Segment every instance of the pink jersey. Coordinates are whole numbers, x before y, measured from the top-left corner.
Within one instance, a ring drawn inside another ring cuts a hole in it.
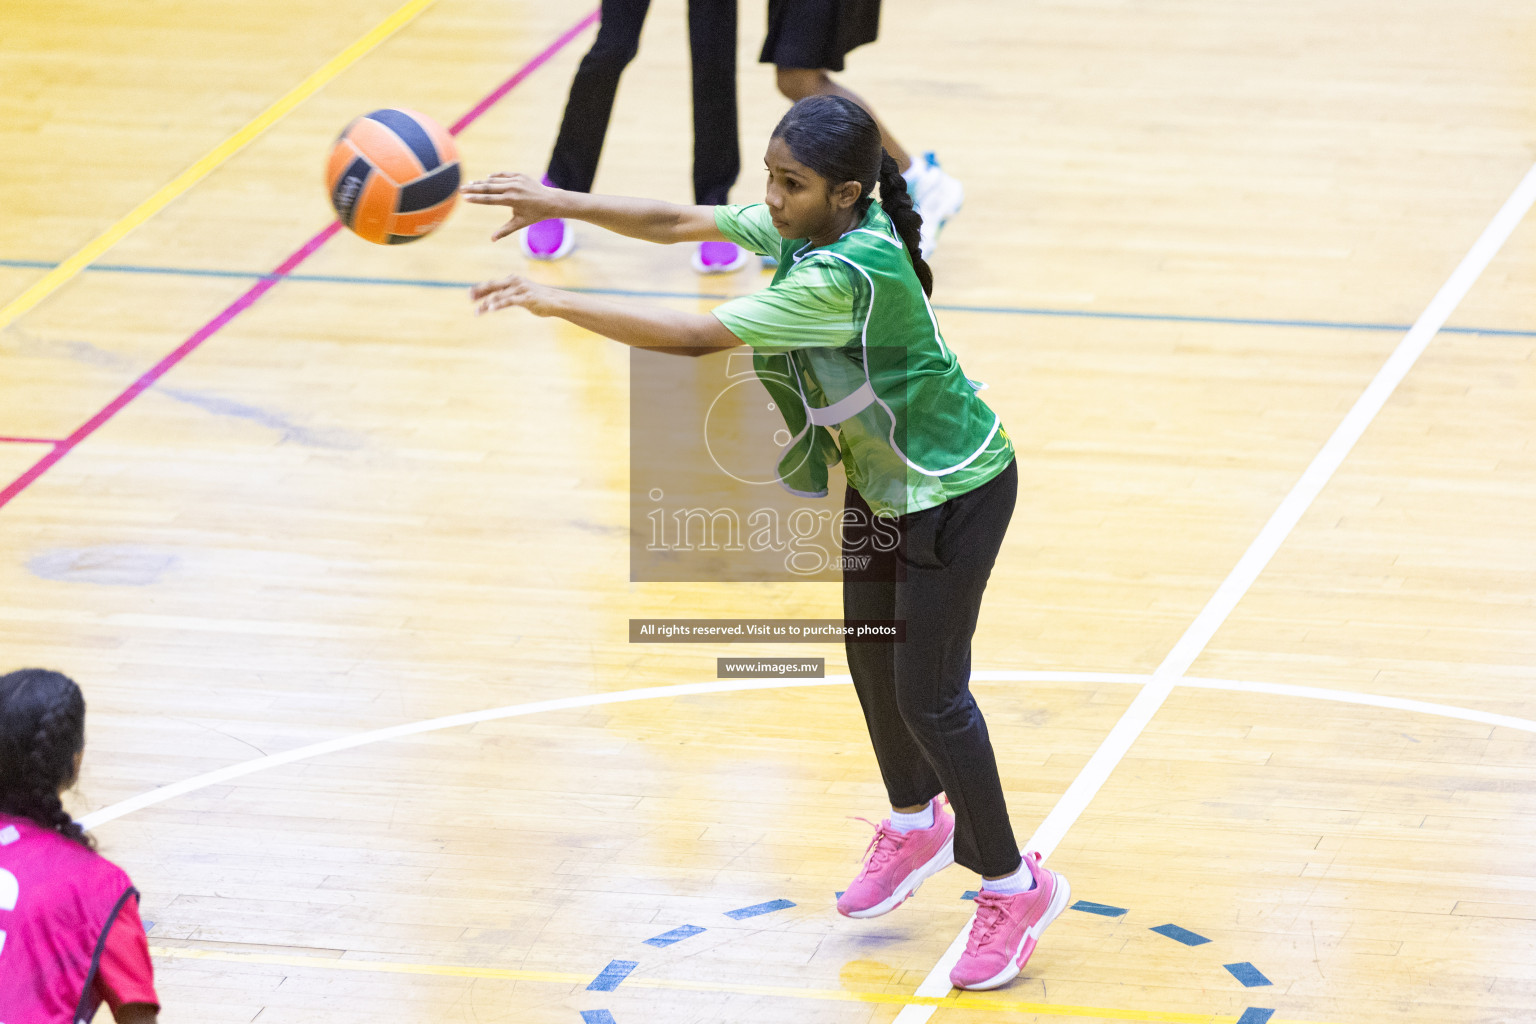
[[[0,814],[0,1021],[9,1024],[70,1024],[90,1020],[97,1006],[96,973],[109,928],[123,904],[136,894],[126,873],[100,855],[26,819]]]

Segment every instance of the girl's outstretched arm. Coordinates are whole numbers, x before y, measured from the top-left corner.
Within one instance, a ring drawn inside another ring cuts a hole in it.
[[[627,345],[683,355],[699,356],[738,347],[743,343],[712,315],[685,312],[647,303],[620,301],[551,288],[514,275],[502,279],[483,283],[470,290],[479,314],[518,305],[539,316],[555,316]]]
[[[726,240],[717,227],[712,206],[684,206],[652,200],[594,195],[551,188],[526,175],[497,173],[485,179],[466,184],[460,189],[466,201],[473,204],[506,206],[512,209],[512,218],[492,235],[494,242],[543,219],[560,218],[582,220],[624,235],[662,244],[696,241],[717,241]]]

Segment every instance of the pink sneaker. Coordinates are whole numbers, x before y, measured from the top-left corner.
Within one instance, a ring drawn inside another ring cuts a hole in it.
[[[714,274],[734,272],[747,264],[751,253],[734,243],[726,241],[707,241],[700,243],[692,259],[692,267],[701,274]]]
[[[881,821],[867,850],[864,868],[836,903],[839,913],[852,918],[870,918],[880,916],[894,909],[917,890],[925,879],[953,863],[954,817],[940,797],[931,802],[935,824],[927,829],[898,832],[892,828],[889,819]]]
[[[1036,882],[1036,887],[1026,893],[1002,894],[983,890],[977,894],[975,916],[965,950],[950,974],[951,983],[959,989],[984,990],[999,987],[1014,979],[1031,956],[1043,931],[1065,908],[1070,898],[1070,887],[1064,876],[1043,868],[1039,853],[1030,852],[1024,860]]]

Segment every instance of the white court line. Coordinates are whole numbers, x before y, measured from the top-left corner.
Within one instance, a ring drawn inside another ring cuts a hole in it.
[[[815,679],[745,679],[655,687],[586,695],[501,707],[419,721],[346,736],[239,763],[158,788],[82,816],[78,821],[87,830],[134,812],[192,792],[261,771],[365,745],[467,725],[546,712],[654,699],[731,692],[852,684],[850,675],[844,674]],[[1144,674],[1028,671],[977,673],[972,678],[1033,682],[1082,682],[1143,684],[1149,677]]]
[[[1179,681],[1179,687],[1262,694],[1339,702],[1429,715],[1512,729],[1536,734],[1536,721],[1479,710],[1414,700],[1347,691],[1285,684],[1193,677],[1185,677]]]
[[[133,812],[203,788],[268,769],[369,744],[478,723],[547,712],[650,699],[736,691],[830,685],[851,681],[848,675],[818,679],[792,680],[728,680],[717,683],[702,683],[593,694],[495,708],[425,720],[347,736],[240,763],[152,790],[83,816],[78,821],[86,830]]]
[[[1025,845],[1047,858],[1087,807],[1186,672],[1214,636],[1355,445],[1401,381],[1536,200],[1536,168],[1532,167],[1395,349],[1199,615],[1175,645],[1102,744]],[[948,974],[963,952],[970,927],[969,921],[916,991],[917,996],[946,996],[951,989]],[[933,1006],[907,1006],[896,1016],[896,1024],[923,1024],[935,1013]]]
[[[851,678],[846,674],[817,679],[793,680],[733,680],[638,689],[505,706],[416,722],[347,736],[236,764],[153,790],[83,816],[79,822],[88,829],[189,793],[261,771],[375,743],[485,722],[562,710],[695,695],[796,688],[820,687],[850,684]],[[1178,682],[1183,687],[1323,700],[1431,715],[1508,728],[1536,734],[1536,721],[1473,709],[1350,691],[1250,681],[1185,677]],[[1003,682],[1124,684],[1144,686],[1155,677],[1144,673],[1121,673],[988,670],[973,673],[972,682]]]

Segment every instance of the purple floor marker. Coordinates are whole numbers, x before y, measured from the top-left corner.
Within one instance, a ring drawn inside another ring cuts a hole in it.
[[[618,960],[613,960],[603,970],[587,987],[587,991],[613,991],[638,966],[638,962]]]
[[[706,928],[690,925],[682,925],[667,932],[649,939],[643,940],[645,944],[660,948],[668,946],[682,940],[704,932]]]
[[[780,899],[726,912],[725,916],[735,920],[741,920],[796,906],[792,901]]]
[[[1224,965],[1225,969],[1246,987],[1270,986],[1272,982],[1259,971],[1249,962]]]
[[[1174,924],[1167,924],[1149,929],[1188,946],[1195,946],[1207,943],[1211,940]]]

